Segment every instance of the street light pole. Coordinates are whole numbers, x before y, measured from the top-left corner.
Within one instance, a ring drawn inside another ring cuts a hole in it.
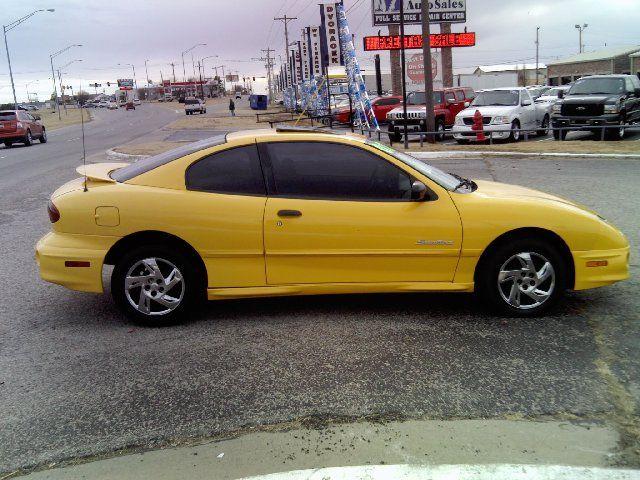
[[[4,40],[8,64],[13,95],[14,103],[14,107],[17,111],[17,101],[13,76],[10,56],[8,46],[7,33],[25,21],[29,18],[37,13],[46,11],[54,13],[55,9],[39,9],[12,22],[7,25],[3,25],[3,30]]]
[[[145,93],[145,97],[148,101],[149,92],[150,88],[149,76],[148,73],[148,69],[147,65],[148,59],[145,59],[145,63],[144,61],[145,66],[146,82],[147,88]]]
[[[62,77],[61,72],[62,70],[75,62],[79,62],[83,61],[80,59],[76,59],[69,62],[57,70],[60,87],[63,103],[63,107],[65,111],[65,115],[69,115],[68,114],[66,107],[66,103],[64,99],[64,87],[62,84]],[[60,115],[60,109],[58,108],[59,117]]]
[[[578,24],[575,24],[575,28],[578,29],[579,33],[579,53],[583,53],[584,49],[584,46],[582,41],[582,37],[583,31],[589,26],[585,22],[582,26]]]
[[[25,84],[25,88],[27,96],[27,103],[31,103],[30,102],[28,87],[29,85],[36,82],[39,82],[39,80],[33,80]]]
[[[189,52],[198,47],[199,46],[206,46],[206,43],[200,43],[193,46],[186,50],[181,53],[183,70],[183,81],[186,82],[186,71],[185,67],[184,54]]]
[[[52,76],[52,80],[54,88],[54,112],[57,108],[58,112],[59,120],[61,120],[60,110],[58,104],[57,106],[58,100],[58,95],[55,78],[55,74],[53,64],[53,58],[61,54],[74,47],[81,47],[83,44],[72,44],[63,49],[60,50],[50,55],[51,70]]]

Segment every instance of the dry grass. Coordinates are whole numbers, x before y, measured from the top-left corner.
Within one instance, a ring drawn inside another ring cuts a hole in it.
[[[172,142],[159,141],[153,142],[130,145],[125,145],[114,148],[113,150],[117,152],[132,155],[155,155],[172,149],[184,145],[184,142]]]
[[[640,141],[629,140],[625,141],[596,141],[592,140],[544,141],[534,141],[511,143],[478,144],[460,145],[426,144],[421,148],[418,142],[409,143],[409,150],[428,151],[458,151],[489,152],[493,151],[500,152],[545,153],[561,153],[632,154],[640,154]],[[402,148],[402,143],[393,143],[394,148]]]
[[[67,126],[81,123],[80,113],[84,114],[84,121],[87,122],[91,120],[91,115],[86,109],[84,110],[73,108],[67,108],[66,114],[63,108],[60,114],[61,120],[58,119],[58,112],[53,112],[49,110],[42,110],[35,113],[41,116],[41,120],[46,129],[50,131]]]
[[[166,127],[168,129],[177,130],[192,129],[215,130],[237,130],[263,128],[269,124],[257,124],[254,116],[250,117],[237,116],[235,117],[211,117],[195,115],[191,115],[182,118],[175,121]]]

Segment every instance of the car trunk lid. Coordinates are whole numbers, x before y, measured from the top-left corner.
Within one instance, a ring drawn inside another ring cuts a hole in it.
[[[17,131],[17,115],[13,112],[0,112],[0,133],[9,133]]]

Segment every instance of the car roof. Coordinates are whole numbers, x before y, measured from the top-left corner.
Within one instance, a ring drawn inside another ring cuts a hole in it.
[[[613,74],[607,75],[603,74],[601,75],[590,75],[584,76],[579,79],[576,80],[579,80],[589,78],[624,78],[631,77],[634,75],[620,74]]]
[[[233,141],[247,139],[254,139],[258,141],[279,136],[283,137],[291,138],[290,135],[299,135],[303,138],[307,138],[314,137],[318,139],[323,139],[329,141],[338,138],[347,138],[362,141],[365,137],[361,135],[348,132],[341,133],[316,127],[278,125],[273,129],[264,129],[246,130],[233,132],[226,134],[226,140],[230,142]]]

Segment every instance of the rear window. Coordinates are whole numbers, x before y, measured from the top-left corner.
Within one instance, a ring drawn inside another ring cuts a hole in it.
[[[10,121],[11,120],[16,120],[16,116],[15,112],[11,111],[7,111],[9,112],[0,112],[0,120]]]
[[[187,105],[199,104],[198,100],[194,99],[186,99],[184,103]]]
[[[204,149],[226,143],[226,139],[224,135],[220,135],[182,146],[166,152],[140,160],[132,164],[117,170],[111,173],[110,177],[118,182],[125,182],[140,175],[177,159]]]

